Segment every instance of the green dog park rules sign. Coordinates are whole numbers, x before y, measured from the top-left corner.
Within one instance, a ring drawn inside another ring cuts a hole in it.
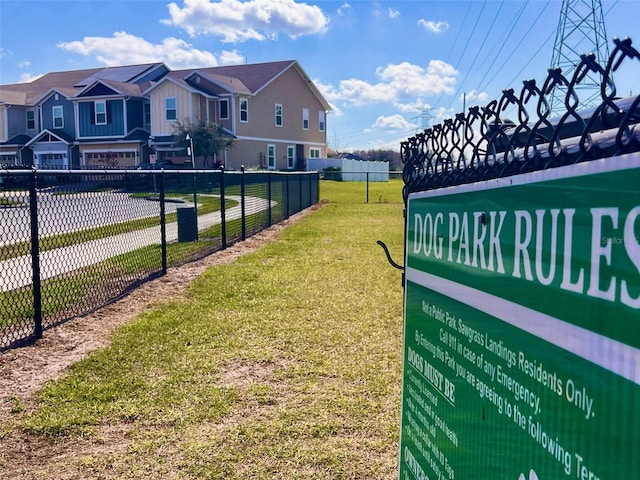
[[[605,480],[640,479],[640,154],[631,154],[511,177],[411,194],[407,207],[404,360],[399,476],[400,480]]]

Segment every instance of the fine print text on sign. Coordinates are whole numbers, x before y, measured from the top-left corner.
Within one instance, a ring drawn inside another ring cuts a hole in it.
[[[557,169],[411,195],[408,202],[403,392],[399,479],[479,479],[494,478],[519,480],[640,478],[640,414],[636,407],[640,402],[640,170],[640,155],[629,155]]]

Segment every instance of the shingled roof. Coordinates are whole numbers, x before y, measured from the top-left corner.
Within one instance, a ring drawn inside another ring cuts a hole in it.
[[[170,70],[160,81],[138,84],[130,83],[163,64],[157,63],[115,67],[109,67],[49,73],[29,83],[0,85],[0,103],[16,105],[32,105],[42,100],[44,96],[56,91],[71,99],[97,82],[110,86],[123,94],[139,96],[147,93],[160,83],[167,80],[180,84],[186,88],[199,91],[206,95],[220,95],[232,93],[255,95],[289,68],[295,68],[302,77],[309,81],[311,88],[327,110],[331,108],[295,59],[261,63],[221,66],[197,69]],[[189,81],[197,73],[211,82],[206,88]]]
[[[98,80],[110,81],[122,84],[134,85],[129,82],[162,64],[158,63],[136,65],[120,67],[105,67],[79,70],[56,72],[50,72],[28,83],[0,85],[0,103],[16,105],[33,105],[50,92],[56,91],[70,98],[76,95],[88,86]],[[133,89],[141,95],[140,87]]]
[[[299,74],[308,81],[314,93],[325,106],[327,110],[332,109],[295,59],[283,61],[223,66],[173,71],[160,81],[169,80],[182,85],[186,88],[197,90],[209,95],[220,95],[232,93],[238,93],[253,96],[290,68],[296,68]],[[213,84],[205,88],[196,84],[192,79],[198,74]]]

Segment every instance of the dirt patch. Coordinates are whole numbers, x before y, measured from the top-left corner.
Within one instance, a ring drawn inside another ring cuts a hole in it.
[[[120,300],[83,317],[77,318],[44,332],[43,338],[29,346],[13,349],[0,354],[0,418],[7,418],[8,413],[17,409],[29,408],[34,394],[47,382],[63,375],[70,365],[85,357],[88,353],[109,344],[111,333],[115,328],[126,323],[144,311],[150,309],[159,303],[180,296],[192,281],[203,273],[209,266],[230,263],[240,256],[252,252],[273,239],[280,231],[309,213],[318,207],[311,207],[274,226],[262,231],[246,240],[235,244],[223,251],[215,253],[203,259],[175,268],[170,268],[166,275],[143,285]]]

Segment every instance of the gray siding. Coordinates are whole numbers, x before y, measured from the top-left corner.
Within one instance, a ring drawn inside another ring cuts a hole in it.
[[[26,110],[23,108],[13,106],[7,110],[8,122],[8,140],[17,135],[22,134],[26,132]]]

